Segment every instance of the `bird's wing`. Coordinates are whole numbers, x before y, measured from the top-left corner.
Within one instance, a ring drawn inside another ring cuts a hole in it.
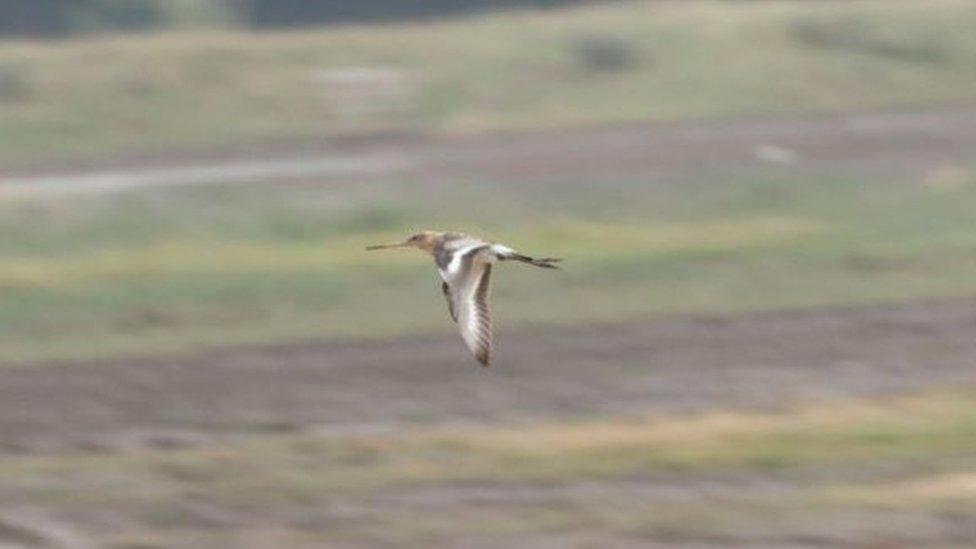
[[[490,365],[492,341],[492,325],[489,299],[490,295],[492,264],[485,262],[480,262],[469,259],[470,263],[463,278],[458,278],[456,283],[449,284],[451,300],[462,339],[478,361],[484,366]]]
[[[470,265],[473,257],[489,247],[486,242],[465,236],[450,241],[437,249],[434,253],[436,263],[442,279],[452,285],[457,281],[465,278],[466,272]]]
[[[466,237],[462,239],[456,239],[447,246],[441,247],[434,252],[435,259],[442,281],[442,291],[447,302],[449,312],[454,322],[458,322],[457,299],[455,298],[456,290],[465,284],[469,275],[469,271],[476,255],[486,248],[483,242]]]
[[[458,319],[457,313],[451,291],[450,286],[447,282],[442,282],[442,291],[446,300],[448,305],[448,309],[453,321],[456,323]]]

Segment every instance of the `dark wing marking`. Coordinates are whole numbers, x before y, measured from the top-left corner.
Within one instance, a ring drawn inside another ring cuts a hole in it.
[[[454,322],[457,323],[458,319],[456,309],[450,288],[447,282],[442,282],[442,291],[447,302],[449,312]]]
[[[453,256],[452,252],[443,248],[441,248],[436,250],[434,254],[435,262],[438,268],[443,272],[445,272],[449,265]]]

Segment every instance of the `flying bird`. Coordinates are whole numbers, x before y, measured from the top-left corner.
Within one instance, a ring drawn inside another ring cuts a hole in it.
[[[481,365],[486,367],[490,365],[492,348],[492,324],[489,300],[493,264],[499,261],[515,260],[543,268],[555,269],[559,258],[534,258],[520,254],[512,248],[459,233],[431,231],[422,231],[399,243],[370,246],[365,249],[373,250],[408,247],[418,248],[432,255],[442,279],[442,291],[447,301],[448,309],[466,345]]]

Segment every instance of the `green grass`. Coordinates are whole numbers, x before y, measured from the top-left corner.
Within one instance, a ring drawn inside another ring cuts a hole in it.
[[[78,39],[51,43],[0,42],[0,159],[6,166],[69,157],[106,156],[128,151],[225,147],[243,143],[306,139],[382,130],[412,130],[447,133],[534,129],[614,123],[973,104],[976,100],[976,6],[968,0],[898,1],[762,1],[730,2],[697,0],[685,2],[617,2],[549,11],[491,14],[440,22],[254,34],[226,31]],[[389,94],[393,84],[352,92],[354,105],[339,109],[344,91],[315,79],[325,70],[375,66],[404,71],[415,84],[373,103],[364,96]]]
[[[917,179],[867,180],[857,176],[772,173],[715,176],[715,181],[653,182],[641,180],[484,183],[476,180],[351,182],[339,184],[247,185],[139,190],[96,196],[5,197],[0,205],[0,293],[0,360],[8,363],[183,351],[207,347],[317,339],[380,338],[401,334],[452,332],[431,260],[416,251],[363,252],[366,245],[400,238],[419,228],[461,229],[511,244],[528,253],[566,257],[565,269],[551,272],[505,264],[495,283],[497,328],[504,331],[534,326],[573,325],[682,314],[734,312],[976,296],[976,234],[971,229],[976,210],[976,174],[958,168]]]
[[[971,456],[976,425],[972,394],[963,392],[824,404],[775,413],[718,413],[670,419],[612,419],[499,427],[452,427],[382,435],[323,438],[305,435],[251,437],[182,450],[0,457],[0,489],[15,501],[67,517],[91,529],[84,532],[109,545],[129,538],[156,539],[164,547],[194,546],[203,536],[222,546],[236,536],[327,542],[389,543],[398,546],[417,546],[479,536],[582,535],[648,536],[671,539],[772,540],[811,533],[838,541],[872,542],[871,535],[903,535],[910,539],[928,539],[939,531],[912,531],[916,520],[952,512],[959,520],[976,519]],[[97,528],[99,517],[113,516],[112,529]],[[900,516],[915,517],[900,527]]]

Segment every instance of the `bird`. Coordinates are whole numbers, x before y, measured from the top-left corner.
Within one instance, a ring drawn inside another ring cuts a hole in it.
[[[562,258],[535,258],[524,255],[507,246],[460,233],[426,230],[410,236],[401,242],[368,246],[367,251],[397,248],[417,248],[432,255],[442,280],[441,289],[446,301],[451,318],[458,326],[461,337],[469,350],[483,367],[490,366],[492,351],[492,323],[490,301],[491,280],[493,265],[498,262],[514,260],[545,269],[555,269]]]

